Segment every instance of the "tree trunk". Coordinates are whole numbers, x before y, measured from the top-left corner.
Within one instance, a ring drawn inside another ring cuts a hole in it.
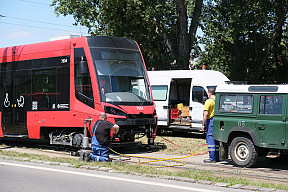
[[[203,0],[196,0],[195,6],[193,12],[193,14],[190,27],[189,30],[189,49],[191,50],[193,47],[199,23],[199,19],[201,15],[201,12],[203,4]]]
[[[235,73],[234,79],[238,81],[243,81],[246,76],[247,73],[244,60],[243,57],[243,52],[241,48],[241,42],[239,41],[240,37],[241,36],[236,36],[234,40],[233,48],[235,60],[235,70],[234,75]]]
[[[177,62],[176,60],[177,69],[189,69],[189,61],[190,53],[188,37],[188,26],[187,5],[187,1],[185,0],[175,0],[176,4],[177,16],[177,25],[178,29],[177,31],[178,47]]]

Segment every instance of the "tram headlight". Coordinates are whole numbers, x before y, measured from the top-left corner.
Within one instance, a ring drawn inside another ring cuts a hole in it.
[[[104,109],[105,113],[116,115],[122,116],[126,116],[126,113],[120,110],[113,107],[108,106],[104,106]]]

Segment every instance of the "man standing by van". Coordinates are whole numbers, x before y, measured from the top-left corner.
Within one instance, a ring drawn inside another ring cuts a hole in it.
[[[202,127],[202,131],[207,131],[206,136],[206,142],[208,147],[209,153],[209,159],[204,160],[204,163],[214,163],[218,161],[219,161],[219,146],[218,142],[215,141],[213,137],[213,123],[215,104],[215,89],[213,88],[209,88],[208,91],[208,98],[210,99],[206,100],[206,101],[204,105],[203,122]]]

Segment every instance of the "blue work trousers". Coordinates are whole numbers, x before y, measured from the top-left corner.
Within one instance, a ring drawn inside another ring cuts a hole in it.
[[[109,159],[109,151],[108,146],[104,146],[99,144],[99,143],[95,138],[94,142],[91,147],[92,147],[93,155],[91,152],[90,155],[91,159],[95,161],[108,161]]]
[[[209,119],[208,118],[205,124],[205,126],[207,131],[206,136],[206,142],[208,147],[209,153],[209,160],[214,161],[219,161],[219,142],[214,140],[213,135],[213,117]]]

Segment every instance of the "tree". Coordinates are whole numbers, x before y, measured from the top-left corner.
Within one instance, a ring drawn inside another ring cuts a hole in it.
[[[263,1],[250,0],[245,2],[237,0],[217,0],[215,1],[208,1],[204,13],[202,24],[205,35],[202,41],[206,46],[205,50],[202,54],[202,61],[210,68],[224,70],[231,80],[245,80],[254,83],[283,83],[288,81],[287,73],[288,69],[286,45],[288,40],[287,33],[288,2],[285,0],[261,0]]]
[[[139,43],[148,67],[149,68],[155,67],[158,69],[188,69],[190,53],[195,41],[196,31],[198,27],[203,1],[203,0],[150,0],[92,0],[78,1],[72,0],[53,0],[52,4],[55,8],[55,12],[59,15],[73,15],[76,24],[80,24],[89,28],[90,35],[107,35],[127,37],[135,40]]]

